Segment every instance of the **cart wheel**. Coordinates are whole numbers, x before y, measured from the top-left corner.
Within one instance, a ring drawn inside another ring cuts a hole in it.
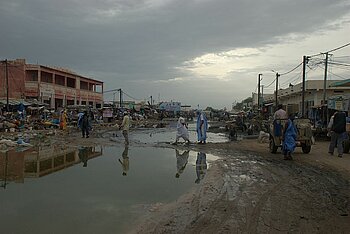
[[[343,152],[345,153],[349,153],[350,145],[350,140],[348,139],[346,140],[344,140],[343,143]]]
[[[303,144],[302,143],[302,147],[301,145],[303,153],[308,154],[311,150],[311,145]]]
[[[277,152],[278,146],[276,146],[273,138],[270,138],[269,146],[270,152],[271,153],[275,154]]]

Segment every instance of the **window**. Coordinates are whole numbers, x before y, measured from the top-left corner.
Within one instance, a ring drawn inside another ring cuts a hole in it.
[[[74,88],[76,88],[76,80],[73,78],[67,77],[67,87]]]
[[[42,71],[41,74],[41,82],[48,83],[53,83],[53,74],[51,73],[46,72]]]
[[[88,83],[84,81],[80,81],[80,89],[84,90],[88,90]]]
[[[60,75],[57,75],[56,73],[55,78],[55,84],[63,86],[65,86],[65,77]]]
[[[26,81],[38,81],[38,71],[36,70],[27,70],[26,73]]]

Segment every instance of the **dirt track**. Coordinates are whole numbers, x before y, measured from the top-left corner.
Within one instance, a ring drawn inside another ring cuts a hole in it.
[[[204,146],[193,146],[192,150],[199,150],[222,156],[221,160],[217,161],[210,169],[203,184],[171,204],[162,206],[157,212],[148,214],[141,224],[134,232],[143,233],[281,233],[348,233],[350,229],[349,215],[350,211],[349,165],[350,161],[348,155],[341,159],[336,157],[331,158],[326,154],[327,142],[317,144],[309,155],[302,155],[299,148],[294,156],[294,161],[283,161],[281,154],[273,155],[268,153],[267,144],[260,144],[253,140],[245,140],[238,143],[216,144],[208,144]],[[343,165],[338,170],[339,165]]]

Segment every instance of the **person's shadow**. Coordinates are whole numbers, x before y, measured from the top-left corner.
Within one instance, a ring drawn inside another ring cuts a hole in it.
[[[177,149],[175,149],[177,162],[177,172],[175,176],[177,178],[181,177],[180,176],[180,174],[182,174],[188,162],[189,154],[190,151],[188,150],[184,151],[181,155]]]
[[[122,167],[123,172],[122,173],[123,176],[126,176],[128,172],[129,168],[129,164],[128,149],[128,145],[125,145],[124,151],[123,151],[122,155],[122,159],[118,159],[118,160],[120,163]]]
[[[198,152],[197,155],[196,164],[196,168],[197,180],[196,178],[195,183],[200,183],[201,179],[202,181],[206,173],[207,169],[206,154],[202,152]]]

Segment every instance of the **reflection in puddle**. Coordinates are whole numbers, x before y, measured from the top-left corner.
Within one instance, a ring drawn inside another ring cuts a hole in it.
[[[198,152],[196,163],[196,170],[197,178],[195,182],[195,183],[199,183],[204,177],[206,173],[207,168],[206,155],[206,154],[202,152]]]
[[[102,148],[99,146],[99,150],[95,147],[82,147],[77,150],[73,148],[41,147],[34,147],[24,151],[16,151],[14,150],[0,153],[0,177],[2,182],[2,187],[6,188],[7,184],[12,181],[18,183],[23,183],[25,178],[30,178],[41,177],[61,170],[74,165],[83,161],[85,168],[88,160],[102,155]]]
[[[129,163],[128,150],[129,150],[127,145],[126,144],[123,152],[122,155],[122,161],[120,158],[119,161],[121,163],[123,172],[122,173],[123,176],[126,176],[129,169]]]
[[[207,168],[217,157],[199,152],[147,147],[124,147],[116,146],[103,148],[99,147],[89,147],[74,149],[63,148],[47,149],[35,149],[22,152],[8,152],[0,155],[0,179],[7,185],[6,189],[0,190],[0,215],[3,233],[26,233],[29,229],[33,233],[46,233],[41,230],[49,230],[53,233],[65,233],[74,231],[74,233],[122,233],[130,229],[135,221],[145,212],[155,209],[153,204],[161,204],[173,201],[190,189],[205,178]]]
[[[189,152],[191,151],[187,150],[180,154],[178,150],[176,148],[175,150],[177,162],[177,172],[175,176],[177,178],[181,177],[180,176],[180,174],[182,174],[188,162],[189,154]]]

